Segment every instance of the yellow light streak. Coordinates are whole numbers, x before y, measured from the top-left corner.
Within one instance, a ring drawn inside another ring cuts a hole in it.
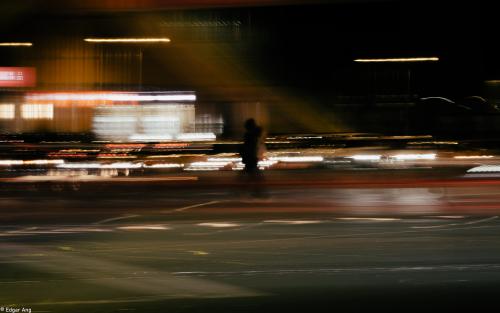
[[[86,38],[83,40],[87,42],[102,43],[168,43],[172,41],[168,38]]]
[[[418,62],[439,61],[439,57],[413,57],[411,58],[390,58],[360,59],[355,59],[354,62],[365,63],[374,63],[395,62]]]
[[[0,46],[14,46],[12,47],[18,46],[31,47],[33,44],[30,42],[0,42]]]

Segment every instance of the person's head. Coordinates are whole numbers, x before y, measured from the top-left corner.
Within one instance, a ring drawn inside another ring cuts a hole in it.
[[[251,130],[256,128],[257,126],[257,125],[254,119],[252,118],[250,118],[245,121],[244,126],[246,130]]]

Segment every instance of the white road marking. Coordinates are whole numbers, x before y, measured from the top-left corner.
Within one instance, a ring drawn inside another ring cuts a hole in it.
[[[262,222],[265,223],[283,224],[292,225],[297,225],[312,224],[316,224],[324,222],[325,221],[317,220],[266,220]]]
[[[236,227],[240,226],[239,224],[228,222],[207,222],[205,223],[200,223],[196,225],[200,226],[211,227],[219,228],[232,227]]]
[[[25,280],[23,281],[0,281],[0,284],[26,284],[39,283],[42,281],[35,281]]]
[[[117,227],[117,229],[126,230],[166,230],[171,229],[170,227],[163,225],[131,225],[129,226],[125,226]]]
[[[0,237],[17,236],[33,235],[40,234],[69,234],[91,232],[109,232],[113,230],[107,229],[97,228],[82,226],[83,227],[75,226],[67,227],[55,226],[52,227],[35,227],[23,228],[14,230],[10,230],[2,232],[0,232]]]
[[[464,223],[454,223],[441,225],[427,226],[413,226],[410,228],[419,229],[425,229],[440,228],[444,228],[452,226],[459,226],[472,225],[487,222],[498,218],[498,216],[495,216],[483,219],[482,219]]]
[[[277,275],[286,274],[317,273],[333,273],[356,272],[400,272],[423,271],[459,271],[470,270],[481,271],[485,269],[500,269],[500,264],[460,264],[456,265],[445,265],[423,266],[419,266],[371,267],[341,268],[316,268],[294,269],[258,270],[228,271],[189,271],[171,272],[172,275],[186,276],[193,275],[236,275],[279,274]]]
[[[194,208],[205,206],[222,202],[223,201],[217,200],[216,201],[212,201],[198,204],[187,206],[179,208],[169,211],[165,212],[167,213],[172,212],[180,212],[185,211],[189,209]]]
[[[398,218],[385,218],[367,217],[339,217],[341,218],[336,218],[337,220],[356,221],[398,221],[402,219]]]
[[[134,214],[130,215],[126,215],[113,218],[111,218],[105,219],[94,223],[92,223],[96,225],[103,224],[114,221],[126,219],[137,217],[141,216],[139,215]]]

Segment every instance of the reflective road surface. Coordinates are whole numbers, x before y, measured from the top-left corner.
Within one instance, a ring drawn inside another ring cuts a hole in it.
[[[474,312],[483,311],[490,305],[496,306],[500,288],[500,180],[493,175],[469,177],[459,169],[393,171],[298,171],[266,172],[262,179],[250,181],[235,174],[205,174],[152,177],[127,177],[101,182],[71,180],[32,182],[3,180],[0,203],[0,309],[30,309],[34,312],[292,312],[441,311],[449,312],[464,309]]]

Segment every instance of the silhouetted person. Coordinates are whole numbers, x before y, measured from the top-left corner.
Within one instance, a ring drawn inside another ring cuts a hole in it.
[[[258,162],[263,156],[265,148],[263,137],[263,129],[257,125],[254,119],[247,119],[244,124],[245,130],[243,144],[240,148],[240,153],[244,164],[243,177],[246,189],[249,191],[252,196],[262,198],[267,196],[267,194],[263,188],[263,177],[260,172],[258,166]]]
[[[245,165],[244,170],[247,173],[252,173],[254,174],[258,172],[258,162],[260,157],[259,153],[263,144],[262,139],[262,128],[258,126],[253,118],[251,118],[246,120],[244,126],[246,131],[244,135],[244,141],[241,150],[242,163]]]

